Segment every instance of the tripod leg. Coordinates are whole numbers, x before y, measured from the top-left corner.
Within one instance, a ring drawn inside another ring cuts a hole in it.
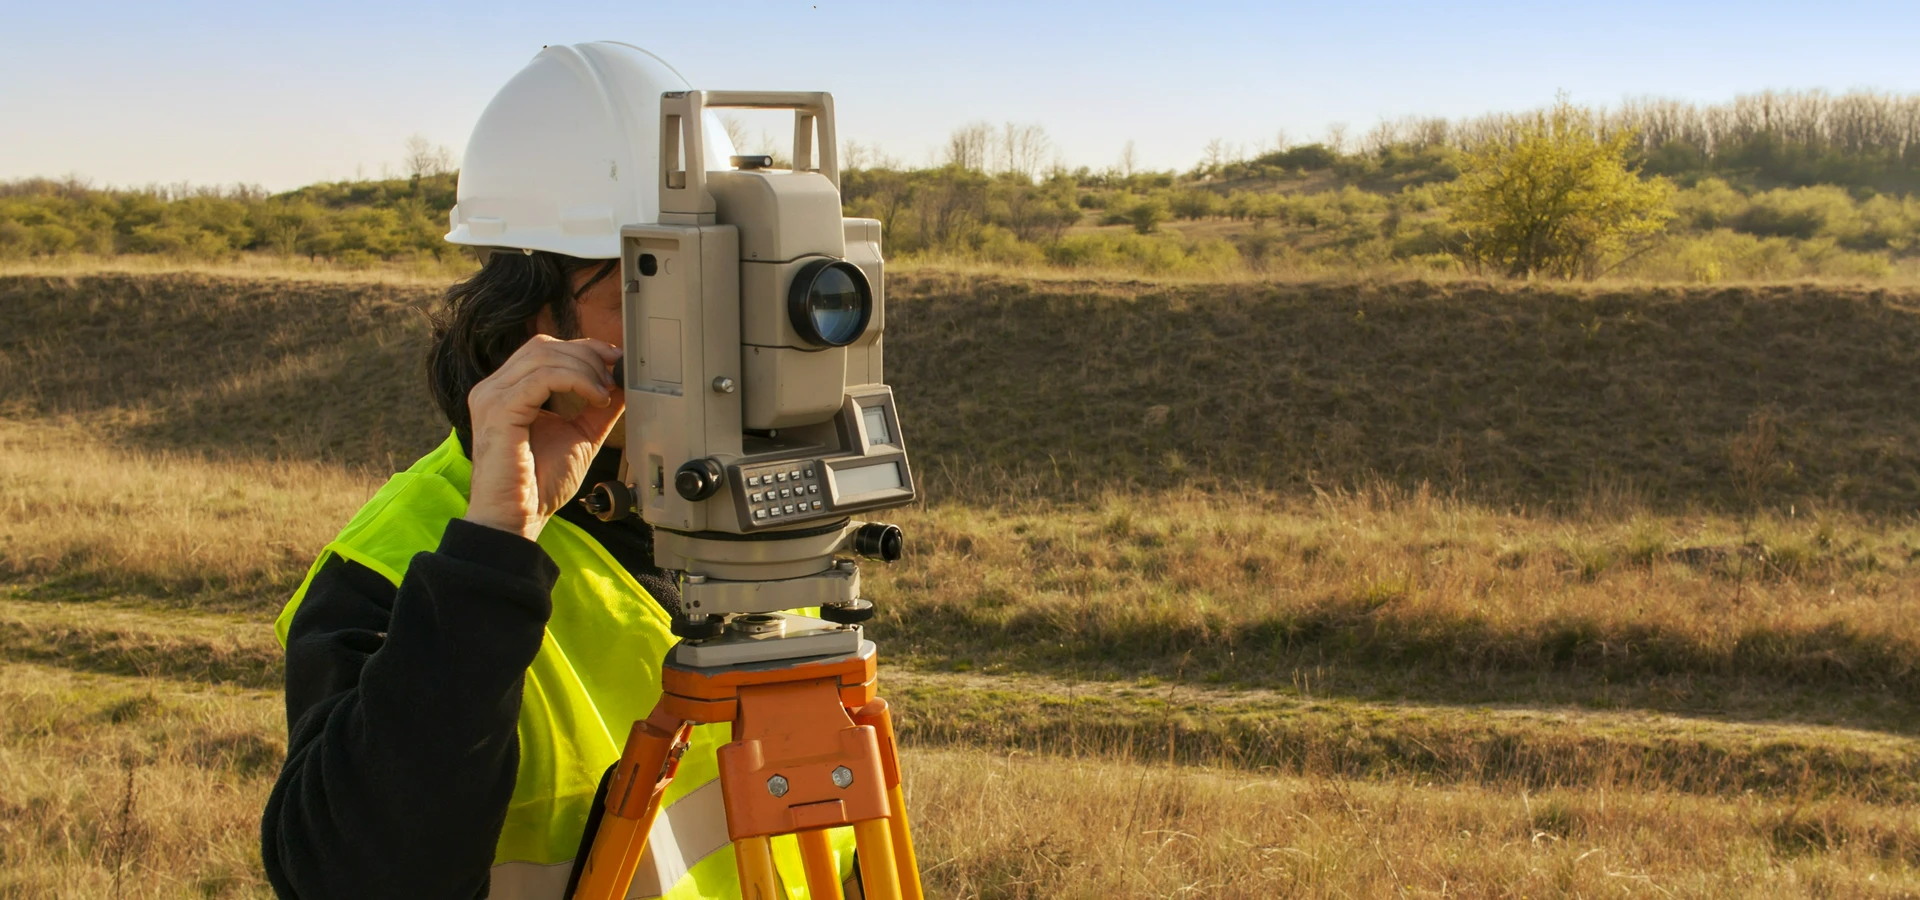
[[[888,820],[902,900],[923,900],[923,892],[912,842],[904,797],[903,788],[897,783],[890,787],[888,792],[892,813]]]
[[[737,868],[742,900],[781,900],[782,894],[779,888],[768,836],[741,838],[734,842]]]
[[[573,900],[623,900],[646,847],[646,842],[661,807],[662,795],[676,773],[679,757],[689,737],[690,726],[658,707],[647,720],[635,722],[609,787],[604,811]]]
[[[891,838],[890,826],[887,819],[872,819],[854,823],[858,859],[866,900],[901,900],[902,895]]]
[[[797,836],[810,896],[813,900],[844,900],[832,846],[828,833],[823,828],[799,831]]]
[[[912,840],[897,754],[897,742],[888,704],[884,699],[878,698],[854,713],[855,724],[874,726],[878,737],[891,814],[888,821],[902,900],[923,900],[923,890]]]

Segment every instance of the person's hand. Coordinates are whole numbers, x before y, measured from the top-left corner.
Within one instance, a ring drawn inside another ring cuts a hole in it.
[[[591,339],[565,341],[538,333],[517,350],[497,371],[477,384],[467,396],[473,430],[473,472],[466,520],[536,539],[549,518],[578,491],[589,466],[624,409],[624,395],[614,383],[609,370],[623,352],[607,342]],[[588,405],[570,421],[544,408],[551,396],[570,392],[586,400]]]

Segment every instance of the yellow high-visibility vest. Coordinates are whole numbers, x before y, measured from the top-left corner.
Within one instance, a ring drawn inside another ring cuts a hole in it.
[[[666,612],[603,547],[575,525],[554,516],[537,540],[560,571],[542,644],[526,674],[518,722],[519,760],[514,789],[494,856],[491,895],[496,900],[561,900],[599,779],[620,754],[632,722],[646,718],[661,694],[661,663],[674,641]],[[454,435],[442,445],[387,482],[323,551],[274,623],[283,648],[291,622],[316,573],[330,555],[362,564],[398,585],[415,553],[435,550],[449,521],[466,513],[472,466]],[[730,725],[696,726],[628,897],[736,898],[740,892],[717,775],[715,750],[730,739]],[[772,841],[780,881],[792,900],[808,897],[797,841],[789,835]],[[853,830],[844,827],[831,832],[841,879],[852,877]]]

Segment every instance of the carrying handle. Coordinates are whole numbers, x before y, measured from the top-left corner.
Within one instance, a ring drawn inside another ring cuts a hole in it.
[[[817,172],[828,179],[838,191],[840,184],[832,96],[825,92],[752,91],[692,91],[663,92],[661,107],[661,212],[669,214],[709,214],[715,211],[714,201],[707,189],[703,120],[707,108],[790,109],[795,113],[793,171]]]

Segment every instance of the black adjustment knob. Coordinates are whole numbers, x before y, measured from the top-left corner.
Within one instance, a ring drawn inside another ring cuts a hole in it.
[[[717,493],[724,479],[724,471],[718,462],[710,458],[693,460],[682,465],[676,472],[674,483],[676,492],[685,499],[691,501],[702,501]]]
[[[623,520],[632,516],[637,509],[637,500],[630,485],[617,481],[598,483],[589,494],[581,499],[580,504],[598,519],[609,522]]]
[[[855,552],[866,558],[892,562],[902,558],[904,546],[903,533],[898,526],[882,523],[865,523],[854,534],[853,547]]]
[[[719,637],[724,633],[725,623],[717,616],[701,616],[696,620],[685,615],[675,615],[670,618],[670,632],[676,636],[688,640],[704,640]]]
[[[820,607],[820,618],[836,624],[849,625],[862,623],[872,618],[875,610],[871,602],[861,599],[856,599],[846,603],[828,604]]]

